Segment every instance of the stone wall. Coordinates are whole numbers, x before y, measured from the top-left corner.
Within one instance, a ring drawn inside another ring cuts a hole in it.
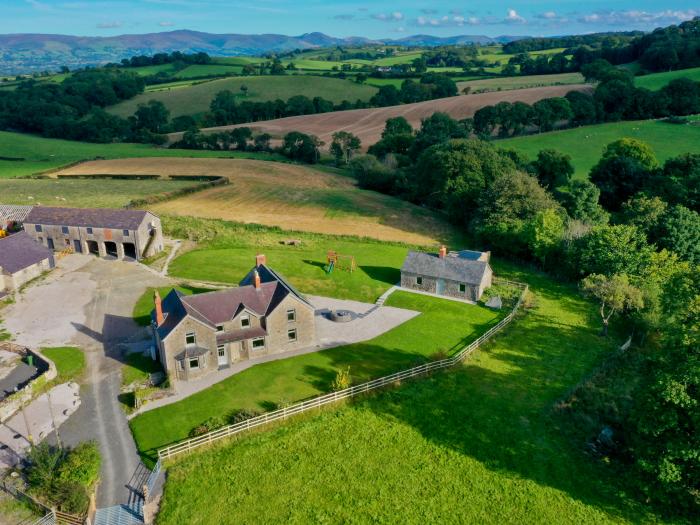
[[[52,261],[50,257],[40,262],[30,266],[13,274],[9,274],[4,272],[0,272],[0,291],[4,290],[11,292],[18,290],[22,286],[33,279],[39,277],[42,273],[51,269],[52,267]]]

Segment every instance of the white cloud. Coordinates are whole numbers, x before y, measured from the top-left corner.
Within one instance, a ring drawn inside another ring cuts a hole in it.
[[[373,14],[372,17],[377,20],[389,22],[401,21],[405,18],[402,12],[398,11],[396,11],[389,13],[385,13]]]
[[[646,25],[655,25],[673,24],[688,20],[700,15],[700,10],[691,9],[687,10],[665,10],[653,12],[638,10],[614,11],[600,11],[580,16],[577,21],[581,23],[612,25],[612,26],[641,24]]]
[[[157,24],[161,27],[170,27],[174,26],[174,23],[170,21],[162,21]]]
[[[102,29],[107,29],[118,28],[123,26],[123,22],[119,21],[112,21],[108,22],[102,22],[97,24],[96,27]]]
[[[507,14],[503,22],[506,23],[526,23],[526,19],[519,15],[515,9],[510,8],[507,10]]]

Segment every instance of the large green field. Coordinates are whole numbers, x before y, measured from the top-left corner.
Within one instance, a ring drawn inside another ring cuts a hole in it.
[[[328,391],[337,371],[349,366],[353,381],[361,382],[412,366],[425,361],[436,352],[452,354],[497,323],[502,314],[483,307],[396,291],[387,301],[386,305],[422,312],[418,316],[370,341],[349,345],[257,365],[237,374],[179,402],[144,413],[131,421],[131,427],[140,451],[152,457],[154,449],[186,437],[190,430],[210,417],[222,416],[241,409],[266,410],[277,404],[301,400]]]
[[[530,159],[534,159],[539,151],[545,149],[554,149],[569,154],[572,158],[576,178],[586,178],[590,170],[599,160],[606,145],[618,139],[626,137],[636,138],[648,143],[653,149],[658,159],[662,162],[667,159],[687,152],[700,153],[700,121],[691,119],[690,124],[671,124],[666,122],[653,120],[610,123],[526,136],[495,141],[495,145],[505,148],[511,148],[526,154]]]
[[[218,92],[229,89],[240,96],[240,100],[261,101],[280,99],[285,100],[296,95],[304,95],[310,98],[318,96],[337,103],[347,100],[353,102],[358,99],[367,100],[378,90],[372,86],[358,84],[350,80],[304,75],[289,75],[283,76],[232,77],[195,85],[185,88],[145,93],[111,107],[107,110],[122,117],[128,117],[135,112],[139,104],[146,103],[150,100],[162,101],[170,111],[172,117],[199,114],[208,110],[211,101]],[[239,88],[243,85],[248,86],[248,94],[245,98]]]
[[[43,179],[22,179],[0,178],[0,202],[7,204],[89,207],[122,207],[134,200],[144,198],[161,193],[179,190],[197,185],[192,181],[134,180],[112,179],[83,179],[79,178]]]
[[[636,523],[655,519],[633,502],[623,477],[583,453],[583,442],[571,443],[559,427],[566,423],[553,414],[553,405],[615,348],[616,340],[599,338],[594,308],[572,287],[558,285],[536,275],[509,271],[509,276],[530,282],[536,298],[535,306],[463,366],[342,407],[176,460],[170,467],[159,517],[159,524],[193,523],[198,524],[264,522],[391,523]],[[183,415],[189,406],[149,421],[153,429]],[[276,376],[259,369],[260,381],[273,384],[290,380],[281,369]],[[141,444],[146,432],[155,438],[156,431],[137,419],[137,438]],[[432,325],[432,336],[422,343],[431,347],[445,336]],[[242,389],[236,398],[250,399],[251,393]],[[224,392],[209,400],[218,405]],[[207,513],[195,512],[203,507],[211,510]]]
[[[142,144],[117,143],[113,144],[96,144],[45,138],[32,135],[0,131],[0,179],[32,175],[79,161],[100,158],[110,159],[136,157],[221,157],[284,160],[276,155],[255,153],[166,149]],[[18,160],[3,160],[2,157],[16,159]]]
[[[486,79],[476,79],[458,82],[458,89],[461,91],[468,86],[472,92],[502,90],[509,90],[554,85],[581,84],[585,82],[583,76],[579,73],[562,73],[564,74],[542,75],[516,76],[512,77],[497,77]]]
[[[692,69],[687,69],[668,72],[658,73],[635,77],[635,85],[652,90],[658,90],[664,87],[671,81],[680,78],[688,78],[696,82],[700,82],[700,68],[690,68]]]

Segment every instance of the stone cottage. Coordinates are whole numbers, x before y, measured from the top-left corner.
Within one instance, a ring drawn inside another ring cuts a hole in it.
[[[154,299],[155,307],[152,313],[152,322],[159,359],[171,380],[187,381],[227,367],[236,362],[273,354],[281,354],[316,345],[315,309],[302,295],[267,265],[264,256],[258,255],[254,267],[236,288],[187,296],[176,290],[171,291],[163,300],[156,292]]]
[[[482,252],[466,250],[448,253],[446,246],[442,246],[437,254],[411,251],[408,254],[401,269],[401,287],[441,295],[473,301],[479,301],[485,289],[491,286],[493,273],[489,264],[490,252]]]
[[[50,249],[59,251],[69,249],[77,253],[92,253],[101,257],[110,256],[119,259],[129,258],[139,260],[163,251],[163,240],[160,219],[149,211],[124,209],[84,209],[35,206],[24,219],[24,230],[37,241]]]
[[[50,250],[37,242],[24,232],[20,232],[0,239],[0,295],[15,291],[29,281],[39,276],[44,272],[50,270],[55,266],[53,254]]]

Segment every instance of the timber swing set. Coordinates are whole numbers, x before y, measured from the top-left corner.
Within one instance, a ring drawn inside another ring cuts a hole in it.
[[[350,255],[342,255],[333,250],[327,251],[327,265],[325,269],[327,274],[331,274],[334,269],[349,271],[351,274],[356,268],[356,262],[354,256]]]

